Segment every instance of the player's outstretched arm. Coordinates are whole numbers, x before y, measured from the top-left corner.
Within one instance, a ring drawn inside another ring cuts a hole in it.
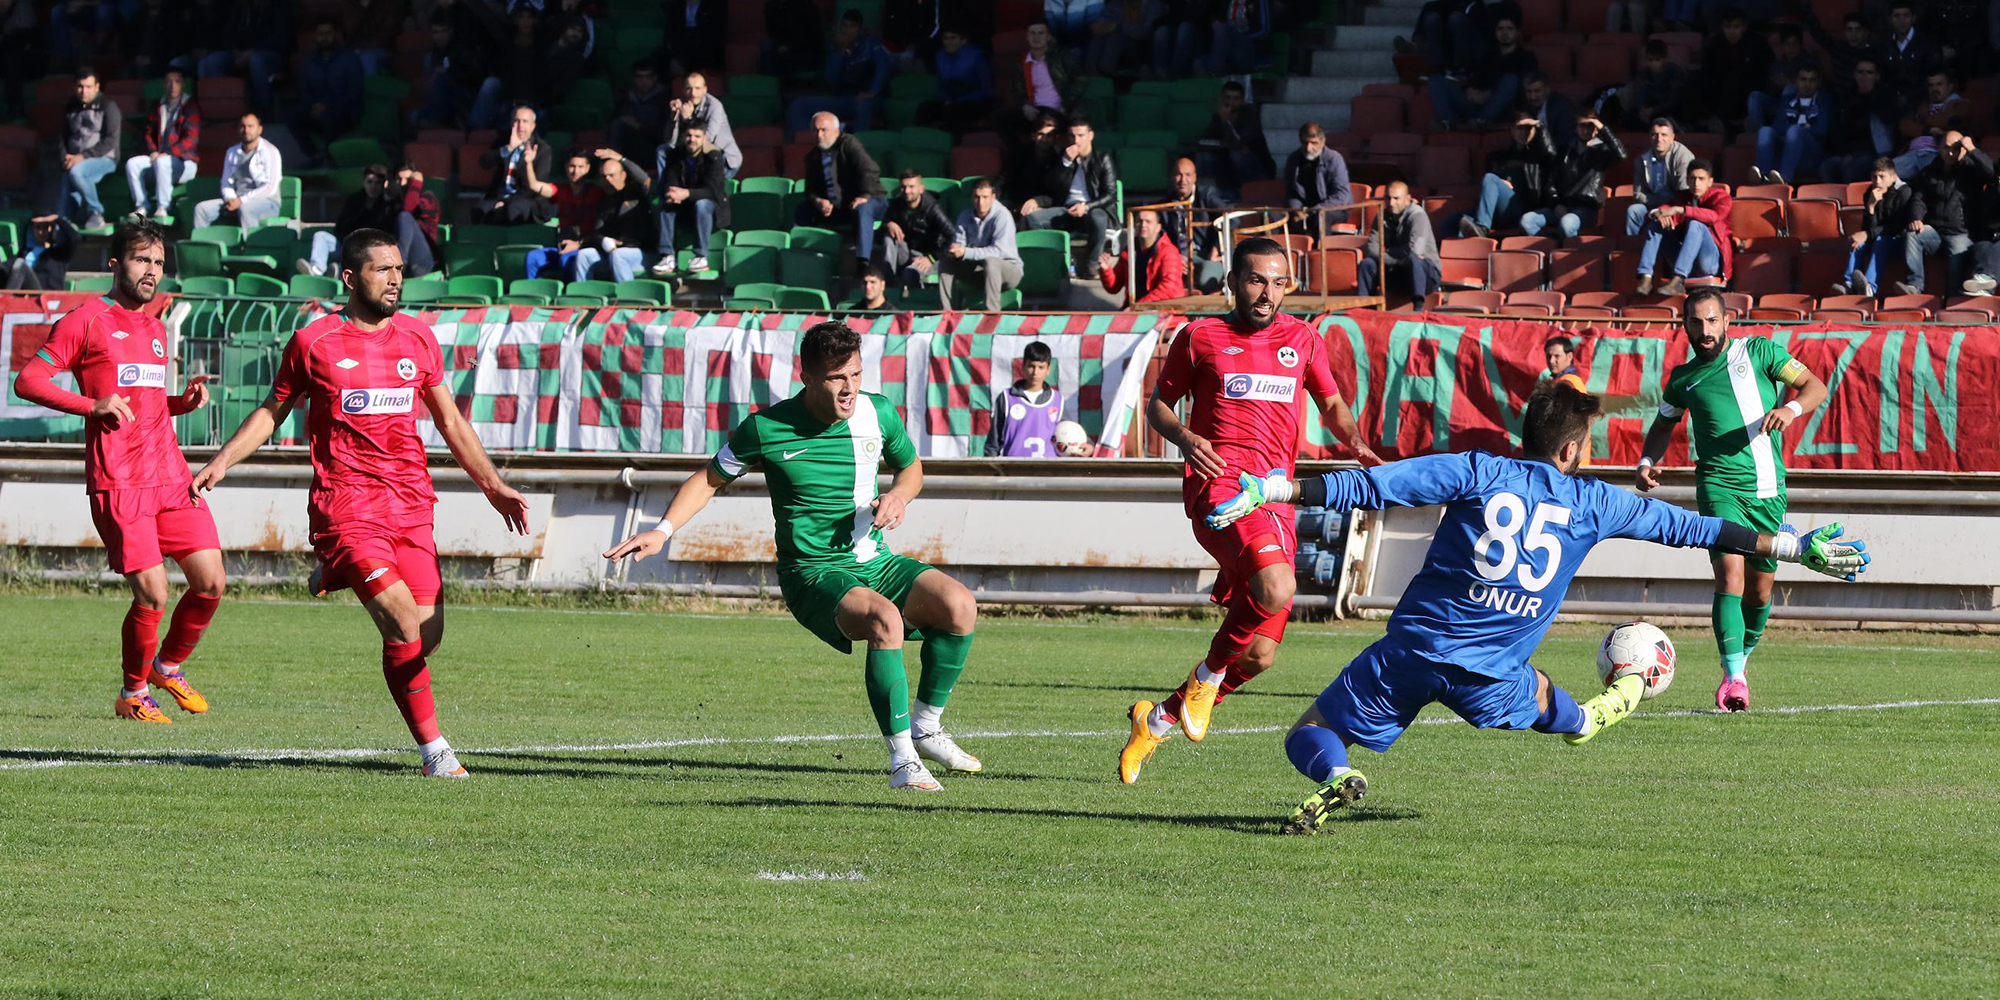
[[[1663,457],[1671,441],[1679,416],[1670,419],[1663,414],[1655,418],[1646,435],[1635,477],[1635,486],[1642,492],[1648,492],[1659,485],[1659,475],[1654,463]]]
[[[480,489],[511,530],[522,535],[528,534],[527,513],[528,506],[524,497],[504,482],[479,441],[476,433],[460,412],[449,390],[441,384],[429,386],[425,391],[425,401],[435,424],[455,459]]]
[[[228,470],[266,443],[276,428],[290,413],[292,403],[270,396],[250,413],[213,458],[193,476],[191,491],[197,497],[202,491],[211,490],[225,478]]]
[[[1212,509],[1206,519],[1211,528],[1225,527],[1266,503],[1298,503],[1341,510],[1360,509],[1379,510],[1394,506],[1417,507],[1449,502],[1477,494],[1477,477],[1472,458],[1463,453],[1422,456],[1384,464],[1373,469],[1339,470],[1303,480],[1292,480],[1276,469],[1264,476],[1238,475],[1239,492]]]
[[[1803,534],[1788,524],[1782,525],[1778,533],[1760,533],[1758,541],[1759,555],[1801,565],[1815,572],[1846,582],[1854,582],[1861,573],[1865,572],[1872,559],[1862,538],[1842,539],[1843,526],[1836,522]]]
[[[1363,467],[1373,467],[1383,464],[1383,460],[1372,450],[1363,438],[1355,416],[1343,397],[1337,394],[1327,396],[1319,400],[1322,422],[1334,433],[1335,437],[1355,453],[1357,459]]]
[[[663,550],[672,533],[699,513],[729,481],[711,465],[690,476],[679,487],[666,513],[654,528],[636,533],[603,553],[604,558],[616,561],[632,554],[636,563]]]

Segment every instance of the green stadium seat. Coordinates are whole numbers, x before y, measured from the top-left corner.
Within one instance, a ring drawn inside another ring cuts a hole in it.
[[[212,225],[193,228],[188,238],[192,240],[219,244],[226,248],[234,248],[242,244],[244,234],[240,227],[232,225]]]
[[[927,175],[948,172],[950,165],[950,152],[905,147],[892,152],[890,159],[892,165],[890,173],[898,177],[905,171],[914,170]],[[892,197],[894,193],[892,178],[885,177],[885,183],[890,185]]]
[[[1121,182],[1133,191],[1150,194],[1167,192],[1171,186],[1173,151],[1165,147],[1134,145],[1121,150],[1117,157],[1117,167]]]
[[[668,283],[653,279],[632,279],[625,281],[617,282],[615,286],[615,298],[623,302],[663,306],[671,304],[671,287]]]
[[[224,275],[223,260],[226,249],[224,245],[215,242],[190,239],[175,242],[176,276],[185,281],[191,278]]]
[[[374,138],[365,136],[351,136],[334,140],[328,144],[327,151],[328,158],[335,168],[341,168],[342,172],[353,173],[371,164],[390,165],[390,156],[381,142]],[[393,79],[383,77],[373,79]]]
[[[445,298],[448,290],[448,284],[442,275],[431,274],[418,278],[405,280],[402,286],[401,301],[408,303],[424,303],[438,301]]]
[[[955,144],[950,133],[939,129],[926,127],[907,127],[900,131],[900,146],[904,149],[916,149],[933,151],[948,154]]]
[[[526,278],[526,259],[528,254],[534,250],[542,248],[543,244],[531,244],[511,243],[495,247],[493,251],[494,273],[503,280],[513,281]],[[552,290],[549,294],[555,294]]]
[[[1140,80],[1133,83],[1127,94],[1161,98],[1171,98],[1173,82],[1165,80]]]
[[[340,297],[342,293],[342,285],[340,281],[331,277],[302,274],[293,274],[287,281],[288,295],[292,297],[320,299],[330,299]]]
[[[198,296],[230,296],[235,294],[234,280],[228,277],[217,275],[203,275],[181,278],[181,291],[183,295]]]
[[[66,279],[66,288],[70,291],[105,293],[111,292],[113,282],[113,276],[107,275],[71,276]]]
[[[512,281],[508,287],[508,294],[513,295],[536,295],[547,301],[562,293],[563,282],[556,279],[534,278],[536,279],[520,278]]]
[[[738,312],[771,311],[776,309],[776,303],[774,299],[735,296],[723,299],[721,310],[728,312]]]
[[[564,288],[564,294],[570,296],[589,296],[601,299],[608,299],[617,294],[617,284],[611,281],[601,280],[570,281]]]
[[[503,225],[481,224],[468,224],[453,227],[451,239],[498,245],[516,241],[509,239],[511,227]]]
[[[562,295],[552,298],[550,305],[555,306],[584,307],[601,307],[607,304],[607,297],[591,295]]]
[[[834,281],[834,258],[818,251],[794,248],[780,252],[780,282],[787,286],[823,289],[831,288]]]
[[[256,298],[282,298],[287,296],[289,291],[286,283],[269,276],[257,273],[244,273],[236,276],[235,281],[236,294],[241,297]]]
[[[1113,150],[1113,156],[1118,155],[1130,147],[1174,147],[1177,143],[1176,133],[1168,129],[1158,129],[1154,130],[1135,130],[1124,135],[1121,145]]]
[[[543,306],[548,304],[548,296],[530,294],[510,294],[496,297],[494,305],[512,305]]]
[[[1017,244],[1023,260],[1023,279],[1019,287],[1026,295],[1058,295],[1067,287],[1069,276],[1069,234],[1061,230],[1022,230],[1017,235]]]
[[[459,275],[448,278],[446,292],[447,296],[454,301],[463,301],[470,297],[475,297],[480,301],[491,301],[506,293],[504,283],[497,277],[485,275]]]
[[[780,289],[776,302],[778,308],[789,310],[797,309],[808,310],[830,311],[831,306],[826,292],[822,288],[786,286]]]
[[[275,366],[272,350],[268,346],[225,343],[221,351],[221,370],[219,374],[224,391],[268,386],[272,382]]]
[[[722,265],[722,276],[724,288],[733,292],[740,286],[747,283],[772,282],[778,277],[781,251],[773,247],[732,245],[723,251]]]
[[[762,98],[777,99],[780,95],[780,81],[775,77],[759,74],[731,74],[728,79],[729,98],[732,105],[738,100],[744,98]]]
[[[786,211],[787,194],[754,189],[749,182],[764,180],[784,181],[783,178],[752,178],[743,178],[744,186],[731,201],[732,224],[738,230],[776,230],[790,224],[790,217]],[[691,232],[692,227],[681,227]]]
[[[288,175],[280,178],[280,215],[293,219],[302,217],[302,199],[303,183],[300,177]]]
[[[782,283],[772,282],[749,282],[732,289],[730,298],[739,298],[762,299],[775,304],[783,287]]]
[[[800,226],[791,230],[791,248],[810,250],[833,257],[838,255],[841,249],[841,237],[836,231],[824,228]]]
[[[888,91],[889,97],[921,100],[934,99],[938,96],[938,82],[936,77],[927,73],[906,73],[898,74],[890,80]]]
[[[739,247],[769,247],[782,250],[791,247],[792,233],[778,229],[737,229],[732,231],[732,245]]]

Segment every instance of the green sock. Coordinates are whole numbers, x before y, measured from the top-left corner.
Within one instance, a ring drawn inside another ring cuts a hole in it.
[[[1727,676],[1734,678],[1743,673],[1744,625],[1743,602],[1740,595],[1717,592],[1713,596],[1712,611],[1712,625]]]
[[[867,695],[881,732],[886,737],[908,732],[910,726],[908,685],[901,648],[879,650],[871,649],[867,651],[865,681]]]
[[[1744,625],[1743,646],[1746,659],[1758,645],[1771,612],[1771,603],[1755,605],[1746,602],[1742,606]]]
[[[920,702],[936,708],[943,708],[963,669],[974,635],[939,632],[926,634],[920,654],[922,668],[917,697]]]

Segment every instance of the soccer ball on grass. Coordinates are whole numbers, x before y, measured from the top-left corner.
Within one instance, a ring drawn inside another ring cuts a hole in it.
[[[1672,682],[1675,666],[1675,650],[1670,640],[1662,630],[1647,622],[1635,621],[1616,626],[1604,638],[1597,655],[1597,667],[1601,679],[1607,686],[1620,677],[1635,673],[1644,679],[1643,700],[1649,700],[1664,692]]]

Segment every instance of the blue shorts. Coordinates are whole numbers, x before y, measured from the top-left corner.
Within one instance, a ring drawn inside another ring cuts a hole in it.
[[[1388,647],[1387,640],[1374,644],[1352,661],[1315,701],[1316,708],[1329,727],[1349,744],[1357,744],[1378,752],[1386,751],[1414,720],[1423,707],[1436,701],[1478,728],[1528,729],[1540,718],[1535,668],[1526,664],[1506,678],[1495,678],[1400,653]]]

